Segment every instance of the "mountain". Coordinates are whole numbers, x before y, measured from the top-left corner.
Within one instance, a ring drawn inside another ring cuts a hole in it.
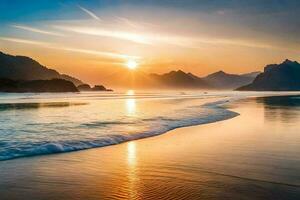
[[[206,89],[213,88],[200,78],[193,74],[184,72],[181,70],[167,72],[169,73],[159,74],[153,73],[149,74],[139,70],[133,71],[124,70],[120,73],[116,73],[110,76],[106,79],[110,85],[112,85],[117,88],[118,87],[134,89],[192,89]]]
[[[264,68],[264,72],[260,74],[255,78],[253,82],[247,85],[241,87],[236,90],[241,90],[246,91],[244,90],[255,91],[296,91],[300,90],[300,65],[299,63],[295,61],[291,61],[287,59],[288,60],[286,60],[280,64],[274,64],[268,65]]]
[[[113,90],[112,89],[108,89],[102,85],[96,85],[92,88],[90,89],[93,91],[107,91],[112,92]]]
[[[58,73],[56,70],[50,69],[42,65],[36,61],[28,57],[22,56],[14,56],[0,52],[0,78],[3,78],[15,80],[41,80],[60,79],[64,79],[73,82],[76,86],[82,84],[83,84],[83,82],[73,77],[63,74]]]
[[[115,86],[139,89],[149,88],[150,89],[212,89],[216,90],[221,89],[234,89],[243,85],[251,83],[259,72],[255,72],[244,74],[238,75],[232,74],[228,74],[222,71],[217,72],[209,75],[203,78],[201,78],[191,73],[182,71],[181,69],[176,71],[171,71],[167,73],[161,74],[154,74],[156,73],[149,74],[141,72],[142,71],[128,72],[124,71],[123,73],[115,74],[108,79],[115,84],[120,84]]]
[[[84,84],[77,86],[77,89],[80,91],[113,91],[112,89],[108,89],[106,88],[102,85],[96,85],[93,87],[89,87],[91,86],[87,84]]]
[[[151,79],[158,83],[160,85],[164,87],[171,88],[191,88],[189,89],[195,88],[193,89],[199,88],[197,89],[206,88],[204,89],[212,88],[209,84],[199,77],[190,73],[186,73],[181,70],[177,70],[179,71],[173,71],[161,75],[157,74],[150,74]]]
[[[213,86],[217,89],[234,89],[241,86],[251,83],[259,73],[260,72],[255,72],[244,74],[239,75],[235,74],[229,74],[222,71],[218,71],[218,72],[213,73],[203,78],[204,81]]]
[[[8,79],[0,79],[0,92],[6,92],[21,93],[30,92],[34,93],[49,92],[78,92],[78,90],[75,85],[71,82],[63,79],[40,80],[20,81]]]

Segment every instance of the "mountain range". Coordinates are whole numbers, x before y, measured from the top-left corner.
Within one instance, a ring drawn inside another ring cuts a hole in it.
[[[209,75],[205,77],[199,77],[189,72],[185,72],[181,70],[166,72],[168,73],[158,74],[154,73],[148,74],[141,71],[129,72],[124,70],[124,72],[116,74],[110,77],[109,76],[110,83],[117,87],[140,89],[179,89],[196,89],[219,90],[232,90],[244,85],[251,83],[259,72],[254,72],[247,74],[229,74],[221,71]]]
[[[245,74],[231,74],[221,71],[216,72],[204,77],[199,77],[191,73],[188,73],[181,70],[173,71],[162,74],[148,74],[138,70],[134,72],[129,72],[121,74],[117,74],[115,80],[121,84],[123,88],[134,88],[169,89],[209,89],[218,90],[223,89],[230,90],[237,89],[235,90],[280,91],[293,91],[300,90],[300,65],[297,61],[286,60],[279,64],[273,64],[267,65],[262,73],[258,72],[253,72]],[[78,90],[99,91],[112,91],[100,85],[96,87],[92,88],[87,85],[78,79],[68,75],[62,74],[39,63],[31,58],[23,56],[14,56],[0,52],[0,79],[3,79],[2,84],[6,83],[10,86],[9,84],[18,85],[17,91],[24,86],[20,86],[20,84],[24,84],[36,87],[35,84],[43,84],[46,82],[31,82],[29,81],[42,80],[56,80],[50,83],[55,87],[56,83],[61,83],[67,87],[67,82],[56,81],[57,79],[61,79],[72,82],[76,86]],[[17,82],[7,82],[8,79]]]
[[[252,91],[299,91],[300,89],[300,64],[296,61],[287,60],[279,64],[274,64],[268,65],[264,68],[264,72],[260,74],[255,78],[253,82],[247,85],[238,88],[237,90],[241,90],[243,91],[247,90]]]

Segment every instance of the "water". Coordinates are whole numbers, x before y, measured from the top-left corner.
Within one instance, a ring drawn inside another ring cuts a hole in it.
[[[238,114],[217,106],[234,97],[234,93],[220,93],[204,94],[204,92],[183,94],[178,92],[160,94],[158,93],[139,93],[135,94],[133,90],[125,93],[101,93],[59,94],[0,94],[0,161],[4,160],[36,155],[50,154],[73,151],[116,144],[126,141],[157,135],[176,128],[181,127],[213,122],[233,117]]]
[[[5,112],[19,114],[20,111],[36,112],[34,119],[46,120],[38,117],[47,113],[54,116],[68,113],[75,109],[79,113],[84,113],[83,107],[93,109],[102,104],[118,101],[116,113],[125,113],[117,116],[133,116],[143,110],[143,118],[136,116],[132,118],[145,122],[138,129],[147,130],[151,123],[160,124],[165,123],[166,118],[173,123],[169,118],[181,119],[178,123],[190,116],[188,122],[198,119],[210,119],[219,116],[226,117],[230,115],[235,117],[213,123],[173,130],[167,134],[142,140],[133,140],[129,142],[103,148],[92,148],[88,150],[69,153],[22,158],[0,161],[0,193],[1,199],[134,199],[244,199],[248,200],[267,199],[300,199],[300,100],[299,96],[254,98],[244,98],[248,96],[266,95],[259,93],[253,94],[218,93],[208,95],[200,94],[176,94],[172,93],[165,96],[150,94],[135,95],[135,112],[127,112],[126,102],[129,98],[123,94],[108,94],[103,97],[97,94],[91,98],[89,94],[84,94],[74,97],[67,96],[70,104],[58,105],[53,103],[54,98],[58,102],[62,102],[63,97],[51,96],[51,105],[48,98],[34,96],[30,101],[48,102],[38,109],[31,105],[25,109],[9,105]],[[64,143],[71,137],[75,143],[69,144],[76,146],[79,141],[83,141],[84,136],[77,132],[70,132],[67,136],[56,134],[62,130],[54,130],[53,138],[48,135],[54,144]],[[92,129],[85,127],[89,120],[79,123],[89,138],[93,136],[93,130],[98,138],[101,134],[95,130],[102,126],[94,122]],[[236,100],[223,105],[223,108],[214,106],[230,99]],[[46,138],[42,135],[38,137],[28,133],[33,139],[38,140]],[[28,146],[32,147],[36,143],[30,142],[25,136]],[[131,117],[131,123],[126,122],[126,126],[135,125]],[[114,123],[105,126],[116,129]],[[174,112],[177,108],[185,113]],[[125,127],[119,122],[116,127]],[[106,137],[112,137],[111,133],[107,132]],[[132,132],[137,136],[142,132]],[[27,114],[26,119],[19,120],[31,120]],[[109,109],[101,105],[102,110]]]
[[[248,93],[176,94],[172,93],[163,95],[155,94],[136,94],[135,101],[135,112],[127,113],[126,100],[133,98],[123,94],[103,96],[90,97],[90,94],[83,94],[78,97],[68,98],[73,105],[60,107],[49,104],[49,98],[35,98],[48,103],[41,110],[51,109],[47,113],[57,114],[60,109],[77,109],[82,112],[80,107],[106,103],[106,99],[118,103],[116,113],[124,112],[124,116],[131,116],[144,114],[142,130],[147,129],[156,117],[155,125],[164,123],[165,118],[176,118],[177,123],[184,121],[185,117],[189,116],[189,122],[195,120],[198,124],[200,119],[216,119],[216,115],[227,119],[213,123],[176,129],[166,134],[142,140],[133,140],[129,142],[103,148],[92,148],[88,150],[69,153],[22,158],[0,161],[0,193],[1,199],[35,199],[179,199],[226,199],[265,200],[300,199],[300,96],[244,98],[248,96],[258,96],[271,95],[264,93]],[[92,135],[92,131],[98,128],[98,123],[95,128],[89,128],[85,131]],[[55,97],[50,98],[62,102],[63,97]],[[18,113],[20,109],[10,109],[6,111]],[[33,105],[26,109],[37,112]],[[86,103],[85,98],[89,99],[90,104],[81,104]],[[180,114],[176,109],[185,112]],[[134,132],[135,136],[142,132]],[[227,118],[229,114],[233,118]],[[100,107],[105,110],[105,106]]]

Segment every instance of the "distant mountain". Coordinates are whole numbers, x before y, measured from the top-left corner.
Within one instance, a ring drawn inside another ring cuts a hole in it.
[[[182,71],[183,70],[171,71],[167,73],[161,74],[154,74],[156,73],[148,74],[139,71],[133,72],[125,72],[121,74],[116,74],[110,77],[109,76],[109,80],[118,85],[116,87],[138,88],[143,89],[143,88],[156,89],[212,89],[216,90],[221,89],[234,89],[243,85],[251,83],[259,72],[254,72],[246,74],[237,75],[233,74],[228,74],[222,71],[217,72],[209,75],[203,78],[201,78],[191,73]]]
[[[222,71],[218,71],[203,78],[203,80],[207,82],[209,84],[217,89],[234,89],[241,86],[251,83],[259,73],[260,72],[255,72],[244,74],[239,75],[235,74],[229,74]]]
[[[56,70],[50,69],[42,65],[36,61],[28,57],[22,56],[14,56],[0,52],[0,78],[3,78],[15,80],[41,80],[60,79],[64,79],[73,82],[76,86],[82,84],[83,84],[83,82],[73,77],[63,74],[58,73]]]
[[[160,85],[164,87],[171,88],[199,88],[206,88],[204,89],[213,88],[208,84],[204,81],[204,80],[197,76],[192,74],[193,73],[186,73],[181,70],[177,70],[179,71],[171,71],[171,72],[160,75],[158,74],[151,74],[149,75],[153,81],[157,82]]]
[[[236,90],[240,90],[261,91],[296,91],[300,90],[300,65],[299,63],[295,61],[285,60],[283,63],[279,64],[274,64],[268,65],[264,68],[264,72],[260,74],[255,78],[253,82],[247,85],[241,87]]]
[[[93,91],[107,91],[112,92],[113,90],[112,89],[108,89],[102,85],[96,85],[92,88],[90,89]]]
[[[0,92],[6,92],[21,93],[30,92],[34,93],[49,92],[78,92],[78,90],[75,85],[71,82],[63,79],[40,80],[20,81],[19,81],[8,79],[0,79]]]
[[[114,74],[110,76],[106,79],[110,85],[113,85],[114,87],[118,87],[134,89],[206,89],[213,88],[200,78],[193,74],[184,72],[181,70],[175,71],[171,71],[167,73],[161,74],[152,73],[150,74],[138,70],[136,71],[129,71],[124,69],[124,72]]]
[[[108,89],[106,88],[102,85],[96,85],[93,87],[89,86],[91,85],[86,84],[82,84],[82,85],[77,86],[77,89],[80,91],[113,91],[112,89]]]

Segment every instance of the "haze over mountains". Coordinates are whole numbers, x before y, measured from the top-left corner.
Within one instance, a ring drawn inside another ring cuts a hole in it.
[[[239,88],[236,90],[240,90],[263,91],[299,91],[300,89],[300,64],[296,61],[291,61],[287,59],[288,60],[286,60],[280,64],[274,64],[268,65],[264,68],[264,72],[258,75],[251,84],[246,85]]]

